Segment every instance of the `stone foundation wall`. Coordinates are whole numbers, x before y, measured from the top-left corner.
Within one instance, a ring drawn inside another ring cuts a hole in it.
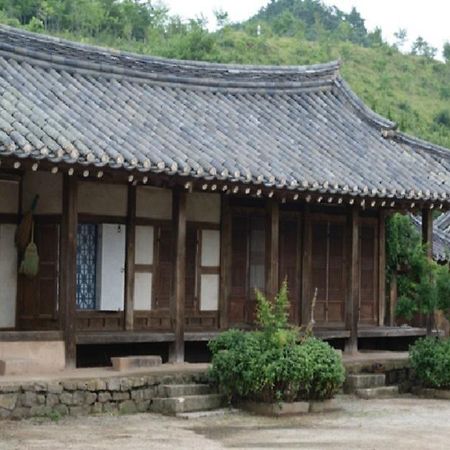
[[[41,381],[22,383],[0,383],[0,419],[18,419],[36,416],[56,417],[66,415],[82,415],[106,413],[124,413],[144,412],[149,409],[152,399],[158,397],[158,387],[162,384],[202,383],[207,382],[207,375],[203,373],[189,373],[190,374],[154,375],[86,379],[80,380]]]

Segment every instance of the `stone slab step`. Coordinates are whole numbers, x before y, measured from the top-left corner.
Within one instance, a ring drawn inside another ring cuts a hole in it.
[[[31,372],[35,371],[37,365],[35,361],[31,359],[23,358],[5,358],[0,360],[0,376],[5,375],[22,375]]]
[[[233,408],[221,408],[217,409],[204,411],[186,412],[182,413],[176,413],[176,417],[189,420],[202,418],[209,417],[220,417],[231,414],[236,414],[240,413],[240,410]]]
[[[399,395],[399,390],[398,386],[384,386],[382,387],[369,388],[361,389],[356,389],[355,394],[359,397],[365,399],[374,399],[391,398],[395,397]]]
[[[364,389],[380,387],[385,386],[386,380],[385,374],[359,373],[361,374],[349,374],[346,379],[344,387],[344,391],[347,393],[352,393],[359,389]]]
[[[138,368],[153,367],[162,365],[162,360],[161,356],[151,355],[145,355],[143,356],[138,356],[116,357],[112,357],[111,359],[113,370],[119,371],[123,371],[131,369]]]
[[[150,406],[150,411],[168,415],[175,415],[179,413],[213,410],[221,407],[223,403],[223,396],[219,394],[209,394],[207,395],[196,395],[180,397],[158,398],[154,398]]]
[[[166,384],[158,386],[158,395],[161,397],[179,397],[197,395],[204,395],[212,393],[209,385],[205,384]]]

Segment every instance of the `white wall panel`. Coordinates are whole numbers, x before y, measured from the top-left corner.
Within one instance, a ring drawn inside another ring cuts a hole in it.
[[[14,327],[15,323],[17,278],[17,253],[14,241],[16,226],[11,224],[1,224],[0,227],[0,328]]]
[[[148,265],[153,264],[154,236],[154,226],[136,226],[135,253],[135,264],[144,264]]]
[[[93,214],[100,215],[125,217],[127,214],[127,186],[125,185],[90,182],[79,182],[78,203],[78,208],[80,213]]]
[[[204,267],[216,267],[220,266],[220,230],[212,230],[204,229],[201,233],[202,237],[201,244],[201,265]]]
[[[152,273],[135,273],[134,301],[134,310],[151,310],[152,295]]]
[[[97,274],[98,302],[98,306],[100,310],[107,310],[116,311],[124,309],[125,244],[126,228],[124,225],[112,224],[103,224],[98,226],[98,237],[99,241],[98,248]]]
[[[219,282],[220,276],[217,274],[201,274],[201,285],[200,306],[200,310],[205,311],[214,311],[218,310],[219,296]]]
[[[136,212],[137,217],[141,218],[145,218],[165,220],[171,220],[172,212],[172,190],[152,187],[137,187]]]

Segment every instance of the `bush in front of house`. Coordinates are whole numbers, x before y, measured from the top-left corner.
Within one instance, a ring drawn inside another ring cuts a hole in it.
[[[344,382],[344,370],[341,359],[335,350],[326,343],[309,336],[299,340],[299,331],[288,325],[288,308],[287,285],[285,281],[273,303],[268,301],[261,293],[257,292],[257,320],[258,330],[247,332],[236,330],[230,330],[223,333],[209,343],[209,347],[212,353],[212,367],[210,373],[212,379],[227,396],[231,400],[248,400],[273,403],[282,401],[289,402],[300,400],[320,400],[332,398]]]
[[[419,340],[411,346],[409,352],[411,364],[416,380],[423,386],[432,388],[443,389],[450,389],[450,339],[440,339],[432,337],[428,337]]]

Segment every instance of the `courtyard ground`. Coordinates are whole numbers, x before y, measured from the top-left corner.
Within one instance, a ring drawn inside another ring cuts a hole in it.
[[[212,450],[225,448],[244,449],[362,449],[366,450],[377,449],[401,450],[448,449],[450,440],[450,401],[440,400],[427,400],[406,396],[394,399],[366,401],[346,396],[339,398],[341,411],[284,418],[264,418],[239,412],[217,417],[210,417],[186,420],[150,414],[141,414],[122,416],[105,416],[69,417],[54,421],[47,419],[33,419],[16,422],[10,421],[0,421],[0,450],[71,450],[108,449],[132,450],[149,449],[155,450],[176,449]]]

